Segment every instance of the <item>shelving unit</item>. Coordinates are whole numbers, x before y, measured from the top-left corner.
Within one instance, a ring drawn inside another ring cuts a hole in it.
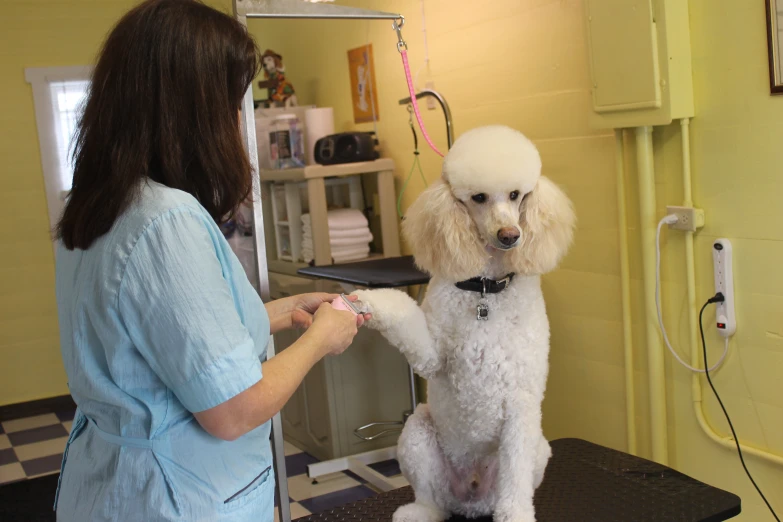
[[[306,194],[307,182],[287,181],[285,182],[273,182],[271,185],[273,221],[278,261],[295,262],[302,262],[302,228],[301,217],[304,212],[302,204],[302,193]],[[358,175],[346,176],[348,177],[327,179],[324,181],[327,192],[331,197],[332,204],[341,207],[346,206],[350,208],[362,210],[364,206],[364,199],[361,186],[361,181]],[[347,188],[348,198],[344,197]]]
[[[331,265],[332,261],[327,214],[327,191],[331,191],[336,201],[352,208],[364,208],[360,175],[375,174],[377,183],[377,213],[380,218],[380,242],[382,253],[370,257],[391,257],[400,255],[399,233],[396,214],[393,171],[395,162],[385,158],[372,161],[328,166],[318,165],[282,170],[261,170],[260,175],[261,182],[266,184],[272,197],[272,223],[277,255],[269,258],[269,269],[274,272],[293,273],[307,265],[301,261],[302,232],[301,227],[302,203],[302,189],[306,189],[306,197],[312,224],[314,262],[316,266]],[[346,203],[341,187],[348,186]]]

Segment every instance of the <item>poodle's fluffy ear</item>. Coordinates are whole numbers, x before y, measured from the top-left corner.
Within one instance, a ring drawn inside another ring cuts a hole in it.
[[[561,189],[548,178],[541,176],[536,186],[524,203],[525,207],[520,217],[520,226],[522,233],[522,239],[520,245],[506,254],[507,268],[511,271],[524,274],[541,274],[554,270],[571,245],[576,219],[572,203]]]
[[[482,246],[477,229],[464,205],[454,197],[448,184],[441,180],[423,192],[409,209],[402,225],[403,235],[413,250],[417,265],[431,274],[453,281],[465,280],[478,275],[488,259],[488,255]]]

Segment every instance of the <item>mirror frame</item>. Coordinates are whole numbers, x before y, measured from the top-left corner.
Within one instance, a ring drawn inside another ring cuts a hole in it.
[[[776,32],[777,12],[773,7],[773,0],[765,0],[765,5],[767,33],[770,92],[773,95],[783,95],[783,78],[779,84],[777,78],[777,69],[778,71],[776,52]],[[781,70],[782,75],[783,77],[783,70]]]

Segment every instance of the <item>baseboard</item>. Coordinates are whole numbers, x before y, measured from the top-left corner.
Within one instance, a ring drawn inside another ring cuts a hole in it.
[[[19,403],[0,406],[0,422],[50,413],[54,413],[73,410],[77,407],[70,395],[64,395],[55,397]]]

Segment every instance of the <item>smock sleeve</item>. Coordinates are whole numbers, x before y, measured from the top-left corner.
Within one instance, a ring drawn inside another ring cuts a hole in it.
[[[188,208],[170,210],[148,225],[131,251],[119,290],[119,310],[131,340],[152,369],[190,412],[198,412],[217,406],[257,383],[262,377],[258,353],[250,334],[241,320],[223,264],[227,262],[217,247],[219,230],[201,214]]]

